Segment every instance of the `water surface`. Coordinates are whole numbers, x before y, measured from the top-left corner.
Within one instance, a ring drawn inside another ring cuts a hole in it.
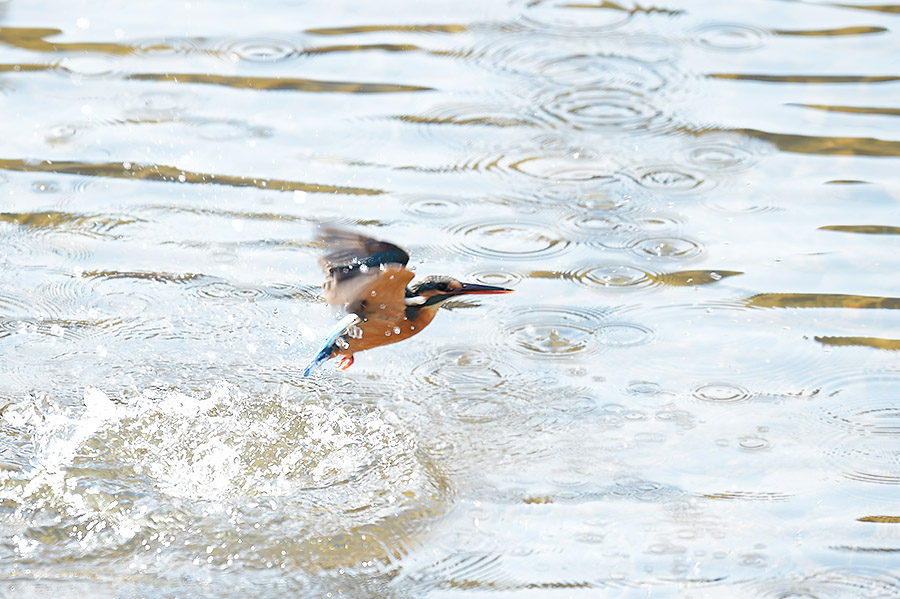
[[[84,594],[104,597],[477,597],[498,593],[525,597],[894,598],[900,595],[900,371],[898,130],[900,75],[897,6],[846,2],[673,2],[653,5],[581,0],[381,4],[193,2],[10,2],[0,6],[0,319],[0,595],[14,597]],[[351,228],[408,247],[417,272],[514,287],[513,295],[455,302],[423,333],[408,341],[361,354],[346,373],[328,366],[308,380],[299,371],[338,316],[322,302],[314,229],[321,223]]]

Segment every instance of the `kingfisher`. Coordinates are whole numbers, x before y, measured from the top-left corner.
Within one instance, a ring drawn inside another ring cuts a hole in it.
[[[440,306],[447,300],[464,295],[481,294],[507,294],[514,290],[494,286],[463,282],[448,276],[429,276],[411,285],[414,273],[405,267],[410,259],[408,253],[394,244],[341,229],[326,227],[317,240],[330,249],[319,261],[326,277],[323,287],[323,296],[328,303],[342,308],[347,313],[332,329],[303,373],[306,377],[330,358],[340,358],[340,369],[345,370],[354,363],[354,353],[404,340],[418,333],[431,322]]]

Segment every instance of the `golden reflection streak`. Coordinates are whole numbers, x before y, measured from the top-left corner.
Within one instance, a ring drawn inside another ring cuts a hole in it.
[[[862,522],[885,523],[900,524],[900,516],[876,515],[878,516],[871,516],[861,517],[856,520]]]
[[[61,34],[59,29],[0,27],[0,43],[35,52],[50,53],[64,52],[101,53],[116,55],[126,55],[140,53],[144,48],[138,45],[103,42],[75,42],[67,43],[47,41],[45,38]],[[409,51],[425,51],[421,47],[410,44],[352,44],[315,48],[298,48],[301,53],[311,55],[338,52],[378,51],[398,52]],[[170,50],[174,48],[167,43],[160,43],[153,46],[157,49]],[[198,51],[217,55],[225,52],[198,48]]]
[[[139,222],[136,218],[126,218],[106,217],[102,215],[73,213],[56,211],[40,211],[42,212],[26,213],[0,212],[0,221],[19,226],[37,229],[44,229],[63,230],[78,233],[101,234],[118,227]]]
[[[828,155],[851,155],[882,157],[900,157],[900,141],[892,141],[873,138],[809,136],[794,134],[773,133],[754,129],[729,129],[724,131],[745,135],[749,137],[763,140],[773,144],[780,150],[794,153]]]
[[[900,227],[875,225],[829,225],[819,227],[819,230],[823,230],[874,235],[900,235]]]
[[[395,84],[324,81],[300,78],[263,77],[229,76],[198,73],[164,74],[145,73],[128,75],[127,79],[143,81],[160,81],[180,83],[192,83],[225,86],[240,89],[252,89],[260,91],[282,91],[286,90],[310,92],[341,93],[393,93],[434,91],[429,87]]]
[[[740,271],[714,270],[686,270],[660,274],[646,273],[648,279],[660,284],[677,287],[688,286],[696,286],[714,284],[727,277],[745,274]],[[544,271],[539,270],[528,273],[528,278],[561,280],[572,279],[578,280],[584,277],[576,272]],[[603,287],[602,283],[598,282],[593,285]]]
[[[96,52],[119,55],[127,55],[135,52],[135,47],[124,44],[101,42],[79,42],[67,43],[47,41],[43,38],[61,34],[63,30],[47,28],[25,28],[4,27],[0,29],[0,43],[36,52]]]
[[[900,548],[884,547],[866,547],[854,545],[837,545],[830,548],[840,551],[846,551],[864,553],[900,553]]]
[[[859,5],[847,4],[833,3],[832,6],[854,9],[871,11],[888,13],[889,14],[900,14],[900,5]]]
[[[882,33],[890,31],[887,28],[875,26],[853,26],[847,27],[830,29],[810,30],[772,30],[773,34],[784,36],[839,36],[858,35]]]
[[[386,44],[368,44],[364,45],[358,44],[351,44],[315,47],[303,49],[302,54],[312,55],[347,52],[370,51],[403,52],[411,52],[424,51],[422,47],[412,44]]]
[[[106,270],[81,271],[82,278],[97,279],[130,279],[147,280],[159,283],[168,283],[181,284],[211,278],[207,275],[191,273],[177,273],[150,271],[128,271]]]
[[[168,165],[143,165],[132,163],[111,162],[107,163],[89,163],[69,161],[28,161],[20,159],[0,159],[0,170],[62,174],[72,174],[89,176],[198,184],[212,184],[236,187],[251,187],[275,191],[304,191],[314,193],[334,193],[350,195],[379,195],[385,193],[381,190],[352,187],[346,187],[267,178],[255,178],[209,173],[192,172]]]
[[[900,298],[892,297],[884,297],[843,294],[824,294],[776,293],[764,293],[747,298],[744,303],[748,306],[763,308],[838,308],[861,309],[900,309]]]
[[[900,350],[900,340],[892,339],[869,337],[851,337],[829,336],[817,336],[813,338],[821,344],[829,346],[859,346],[894,351]]]
[[[706,499],[721,500],[766,501],[788,501],[794,496],[790,494],[759,492],[752,492],[736,491],[734,492],[710,493],[700,495]]]
[[[606,0],[602,0],[599,4],[571,3],[561,5],[562,8],[597,9],[610,9],[622,11],[632,15],[640,13],[650,14],[656,13],[673,16],[684,14],[684,10],[650,7],[644,7],[638,4],[632,7],[626,7],[617,3]]]
[[[744,274],[740,271],[714,270],[687,270],[655,275],[651,275],[651,278],[665,285],[672,286],[692,286],[712,284],[717,282],[724,278]]]
[[[880,83],[900,81],[900,76],[871,76],[849,75],[779,75],[757,74],[725,73],[711,73],[706,75],[707,78],[716,79],[781,83],[839,84],[848,83]]]
[[[0,64],[0,72],[34,72],[39,71],[52,70],[54,67],[50,65],[36,64]]]
[[[535,123],[522,119],[494,117],[490,116],[457,118],[452,116],[448,117],[435,117],[412,115],[397,115],[392,118],[404,122],[419,124],[435,125],[460,125],[464,126],[473,125],[496,127],[537,127]]]
[[[787,105],[833,112],[840,112],[856,114],[877,115],[896,116],[900,116],[900,109],[891,108],[869,107],[845,106],[838,106],[811,104],[790,103]]]
[[[466,26],[457,24],[426,24],[424,25],[373,25],[346,27],[320,28],[307,29],[305,33],[324,36],[333,36],[359,34],[381,32],[426,33],[443,33],[452,34],[465,33],[468,29]]]

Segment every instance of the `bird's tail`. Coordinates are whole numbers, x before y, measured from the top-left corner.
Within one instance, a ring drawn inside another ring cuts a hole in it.
[[[320,366],[328,360],[333,352],[333,345],[331,345],[322,348],[303,370],[303,376],[307,377]]]
[[[338,338],[359,322],[359,316],[355,314],[348,314],[335,325],[320,347],[315,356],[304,369],[303,376],[308,376],[331,357],[336,348]]]

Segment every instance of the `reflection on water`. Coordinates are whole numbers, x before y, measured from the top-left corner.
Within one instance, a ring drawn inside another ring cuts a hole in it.
[[[283,596],[444,597],[507,591],[526,596],[896,598],[900,593],[897,575],[900,406],[897,183],[897,37],[896,6],[852,3],[529,1],[373,5],[205,3],[130,3],[0,1],[0,97],[6,117],[0,159],[0,596],[44,597],[53,593],[132,597],[279,597]],[[440,273],[517,290],[502,302],[452,301],[423,335],[359,355],[352,369],[304,379],[298,371],[334,319],[322,301],[314,227],[322,223],[354,228],[408,247],[417,276]]]

